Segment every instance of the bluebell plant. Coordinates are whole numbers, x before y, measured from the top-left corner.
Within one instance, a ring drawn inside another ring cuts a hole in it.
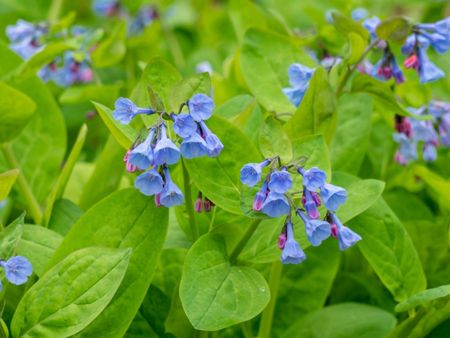
[[[222,152],[223,145],[219,139],[208,127],[205,121],[212,116],[215,106],[213,101],[209,96],[200,93],[194,95],[186,102],[181,105],[178,113],[162,111],[158,111],[152,108],[141,108],[128,98],[120,98],[116,100],[113,116],[120,124],[128,124],[138,115],[159,115],[158,121],[146,131],[146,137],[139,137],[125,155],[124,160],[127,172],[142,172],[136,177],[135,186],[142,194],[149,196],[155,196],[155,204],[158,206],[162,205],[166,207],[181,205],[184,199],[181,191],[171,178],[169,166],[178,163],[181,157],[188,159],[198,158],[203,156],[216,157]],[[195,209],[198,213],[203,210],[209,211],[213,205],[211,201],[205,197],[205,201],[200,205],[195,202]],[[183,112],[183,107],[187,107],[187,112]],[[171,128],[176,136],[171,136]]]
[[[21,285],[26,283],[29,277],[32,273],[32,266],[30,262],[26,258],[22,256],[14,256],[6,260],[0,260],[0,266],[3,270],[6,280],[15,285]],[[0,292],[2,289],[2,282],[0,279]]]
[[[286,216],[286,220],[278,241],[278,246],[282,251],[281,259],[284,264],[299,263],[306,259],[306,255],[294,238],[294,231],[291,217],[294,213],[302,220],[308,240],[313,246],[318,246],[331,235],[337,238],[339,242],[339,247],[343,250],[351,246],[361,239],[359,235],[343,225],[336,215],[336,210],[347,200],[347,193],[345,189],[327,182],[326,173],[319,168],[313,167],[308,169],[293,163],[282,165],[279,157],[273,157],[258,163],[250,163],[243,166],[240,172],[240,179],[242,183],[250,187],[256,186],[262,181],[261,185],[254,198],[252,207],[253,211],[262,213],[270,217]],[[294,186],[292,174],[299,174],[302,178],[302,188],[292,193]],[[321,218],[320,208],[323,204],[326,209],[325,216]],[[301,194],[301,198],[296,198],[296,194]]]

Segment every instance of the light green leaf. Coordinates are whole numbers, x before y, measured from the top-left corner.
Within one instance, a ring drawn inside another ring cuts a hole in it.
[[[92,56],[92,61],[93,65],[97,68],[101,68],[113,66],[121,61],[125,55],[126,51],[126,46],[125,41],[127,33],[127,27],[126,22],[122,21],[116,26],[109,37],[105,40],[100,43],[97,48],[93,51]]]
[[[196,94],[201,93],[208,95],[210,95],[211,91],[211,82],[210,77],[208,73],[200,73],[184,79],[175,85],[172,90],[171,101],[171,105],[173,109],[177,109],[182,103],[187,102],[190,98]]]
[[[416,165],[413,169],[415,175],[419,177],[436,193],[436,197],[438,201],[440,201],[442,206],[450,210],[450,181],[445,179],[431,170],[424,166]]]
[[[0,201],[4,200],[8,196],[10,191],[16,180],[19,174],[19,170],[17,169],[13,169],[11,170],[10,170],[0,174]]]
[[[315,166],[320,168],[326,173],[328,178],[331,178],[331,169],[330,158],[327,146],[325,142],[325,138],[321,135],[315,135],[296,139],[292,142],[293,154],[293,159],[299,159],[303,158],[307,160],[301,165],[308,169]]]
[[[403,312],[408,311],[417,307],[418,306],[426,306],[428,303],[437,299],[447,297],[450,293],[450,285],[444,285],[432,289],[428,289],[420,292],[412,296],[406,300],[400,303],[395,307],[395,311],[399,312]]]
[[[368,40],[369,36],[369,32],[359,23],[337,11],[332,12],[333,23],[338,31],[348,36],[351,33],[358,34],[364,41]]]
[[[413,27],[411,23],[407,18],[399,16],[391,17],[385,20],[378,24],[375,30],[376,34],[380,39],[385,40],[392,41],[403,42],[411,32]]]
[[[19,240],[22,235],[25,215],[24,213],[20,216],[0,232],[0,256],[3,259],[7,259],[14,255]]]
[[[263,277],[255,269],[248,267],[232,266],[228,260],[225,244],[221,236],[208,234],[204,236],[196,242],[187,254],[182,278],[180,286],[180,297],[185,311],[194,328],[201,330],[215,331],[253,318],[264,309],[270,298],[269,288]]]
[[[71,336],[79,332],[88,325],[102,312],[113,297],[126,273],[131,250],[127,249],[85,248],[71,254],[50,270],[36,283],[27,291],[21,300],[14,315],[11,325],[11,329],[13,337],[58,337],[62,338]]]
[[[67,234],[71,227],[81,216],[83,212],[76,204],[71,201],[67,199],[62,198],[55,201],[51,217],[48,226],[48,228],[64,236]]]
[[[260,129],[259,138],[259,146],[263,155],[267,158],[276,156],[280,156],[283,163],[289,162],[292,158],[293,153],[291,143],[288,137],[284,131],[282,123],[274,118],[269,116],[265,119],[264,123]]]
[[[367,39],[365,39],[359,34],[352,32],[351,31],[348,35],[349,43],[349,48],[347,56],[347,60],[348,64],[354,64],[359,63],[367,45]]]
[[[119,96],[120,85],[104,85],[100,86],[96,85],[84,85],[80,86],[70,87],[64,90],[64,91],[59,97],[59,101],[63,104],[76,104],[85,102],[89,101],[93,101],[100,102],[106,104],[113,103]]]

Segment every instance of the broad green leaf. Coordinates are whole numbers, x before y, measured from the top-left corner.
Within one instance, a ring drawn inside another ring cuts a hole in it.
[[[178,107],[172,106],[172,91],[175,85],[181,81],[181,76],[177,70],[173,66],[163,59],[159,57],[157,57],[150,60],[143,72],[142,79],[145,84],[150,86],[151,90],[157,95],[164,105],[165,110],[169,112],[172,111],[178,111]]]
[[[135,189],[131,188],[118,191],[100,201],[91,208],[74,224],[50,262],[50,267],[61,260],[72,252],[84,247],[95,246],[104,246],[114,248],[129,248],[133,249],[128,266],[128,270],[120,287],[109,305],[91,324],[76,337],[94,337],[105,336],[113,338],[123,336],[139,308],[150,284],[159,254],[162,248],[167,228],[168,212],[167,208],[156,208],[153,200],[143,195]],[[114,322],[113,327],[110,322]]]
[[[409,236],[402,224],[383,199],[379,198],[370,208],[349,223],[349,226],[361,235],[362,239],[357,245],[365,257],[369,262],[378,276],[397,301],[403,301],[414,294],[425,289],[426,285],[426,281],[422,266],[417,253]]]
[[[16,180],[19,174],[19,170],[17,169],[13,169],[11,170],[10,170],[0,174],[0,201],[4,200],[8,196],[10,191]]]
[[[86,139],[87,131],[87,126],[84,124],[81,128],[70,153],[58,178],[56,181],[54,186],[47,199],[45,213],[44,211],[43,225],[47,227],[52,213],[53,205],[56,199],[61,198],[69,178],[73,170],[75,163],[79,156],[83,146]]]
[[[314,312],[301,319],[291,326],[285,333],[283,337],[298,338],[304,337],[313,338],[346,338],[353,337],[376,338],[384,337],[395,327],[397,320],[391,313],[373,306],[355,303],[341,303],[341,304],[329,306]]]
[[[364,40],[368,40],[369,36],[369,32],[359,23],[337,11],[332,12],[333,23],[338,31],[346,35],[348,35],[352,33],[357,34]]]
[[[33,267],[33,271],[38,277],[42,277],[46,267],[51,258],[61,243],[63,239],[61,235],[49,229],[47,229],[41,226],[24,224],[23,232],[17,244],[16,254],[26,257],[29,260]]]
[[[124,334],[124,338],[140,338],[144,337],[149,338],[159,338],[159,337],[153,330],[149,324],[143,316],[138,312],[136,316],[133,320],[125,335]]]
[[[217,116],[214,116],[206,122],[209,128],[217,135],[224,145],[224,148],[219,156],[215,158],[210,158],[204,157],[185,161],[190,177],[199,190],[219,207],[224,209],[229,212],[236,214],[242,214],[240,207],[240,189],[239,172],[243,165],[247,163],[260,161],[261,157],[257,149],[247,137],[235,127],[224,119]]]
[[[113,104],[115,100],[119,97],[120,85],[104,85],[100,86],[96,85],[84,85],[82,86],[70,87],[65,90],[59,97],[59,101],[63,104],[76,104],[85,102],[89,101],[93,101],[100,102],[104,104]]]
[[[208,234],[199,239],[192,247],[187,255],[180,287],[180,297],[185,311],[194,328],[201,330],[215,331],[251,319],[261,312],[267,304],[270,298],[269,288],[265,280],[257,271],[250,267],[232,266],[228,260],[225,244],[221,236]]]
[[[98,68],[110,67],[118,63],[124,58],[126,51],[126,46],[125,42],[127,33],[127,27],[126,23],[122,21],[116,26],[109,37],[100,43],[96,49],[92,53],[92,62],[95,67]]]
[[[399,312],[403,312],[408,311],[417,307],[418,306],[426,306],[428,303],[437,299],[447,297],[450,293],[450,285],[444,285],[439,287],[422,291],[412,296],[406,300],[400,303],[395,307],[395,311]]]
[[[0,107],[0,143],[8,142],[21,133],[21,132],[28,123],[36,108],[36,105],[30,97],[2,82],[0,82],[0,100],[2,104]]]
[[[266,110],[281,113],[289,112],[293,113],[295,108],[282,91],[283,87],[288,87],[288,68],[292,63],[299,62],[309,66],[313,65],[309,57],[296,46],[287,38],[279,34],[268,31],[250,28],[245,35],[240,58],[240,64],[242,73],[251,93]]]
[[[266,19],[262,10],[257,4],[247,0],[233,0],[229,2],[229,8],[228,12],[235,32],[240,42],[242,42],[244,38],[245,32],[251,27],[255,28],[259,28],[266,29],[268,28]]]
[[[46,273],[42,278],[29,289],[21,300],[14,315],[11,325],[11,329],[13,337],[69,337],[81,331],[101,313],[112,299],[126,273],[131,250],[129,249],[85,248],[72,253]]]
[[[349,43],[349,48],[347,56],[347,60],[348,64],[354,64],[359,63],[367,45],[367,40],[365,39],[359,34],[352,32],[351,31],[348,35]]]
[[[83,212],[76,204],[71,201],[67,199],[62,198],[55,201],[53,208],[52,214],[48,226],[48,228],[64,236],[67,234],[71,227],[81,216]]]
[[[305,136],[314,135],[319,133],[323,134],[328,143],[332,138],[336,124],[336,100],[335,95],[331,88],[327,78],[327,73],[323,68],[319,67],[315,71],[313,76],[309,83],[306,93],[299,107],[292,117],[285,125],[285,129],[292,141]]]
[[[135,141],[138,136],[137,131],[130,126],[121,124],[114,119],[111,110],[107,107],[99,103],[93,102],[94,106],[105,124],[118,143],[124,148],[128,150]]]
[[[395,16],[397,17],[391,17],[383,21],[376,27],[375,31],[378,37],[383,40],[403,42],[411,32],[412,28],[412,24],[407,18],[403,17]]]
[[[312,136],[307,136],[302,138],[296,139],[292,142],[293,154],[293,160],[302,159],[306,160],[301,164],[306,168],[310,168],[315,166],[320,168],[326,173],[328,178],[331,178],[331,169],[330,158],[327,146],[324,137],[321,135],[316,135]]]
[[[22,236],[24,223],[25,213],[24,213],[15,220],[0,232],[0,256],[3,259],[7,259],[14,255],[17,247],[18,242]]]
[[[182,80],[173,87],[172,92],[170,97],[172,109],[177,109],[183,103],[187,102],[194,95],[199,93],[203,93],[207,95],[211,95],[211,82],[210,77],[208,73],[200,73],[184,79]]]
[[[442,205],[450,210],[450,181],[445,179],[439,175],[430,170],[427,167],[418,165],[414,167],[414,174],[422,179],[436,194],[437,199],[442,202]]]
[[[372,109],[372,100],[369,95],[362,93],[356,94],[345,94],[340,97],[338,103],[337,125],[336,132],[332,141],[331,148],[331,158],[334,170],[343,171],[356,175],[358,173],[368,147],[370,134]]]
[[[283,163],[288,163],[292,158],[293,153],[291,143],[288,137],[283,129],[282,123],[274,118],[269,116],[265,120],[263,124],[260,129],[259,136],[259,146],[262,154],[267,158],[271,157],[280,156]]]

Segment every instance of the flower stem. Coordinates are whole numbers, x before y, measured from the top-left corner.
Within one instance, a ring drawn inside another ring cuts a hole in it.
[[[18,186],[19,191],[24,199],[26,203],[27,210],[30,215],[33,219],[36,224],[40,224],[42,220],[42,216],[43,214],[39,204],[34,195],[31,188],[21,170],[20,170],[16,181]],[[13,169],[20,169],[20,166],[9,144],[3,144],[1,147],[2,152],[9,166]]]
[[[272,263],[269,281],[269,285],[271,296],[270,300],[267,306],[263,311],[259,327],[258,338],[270,338],[273,319],[273,314],[275,309],[280,283],[283,266],[280,262],[276,261]]]
[[[190,223],[192,241],[194,242],[198,239],[199,235],[199,231],[196,222],[194,213],[194,209],[192,199],[192,194],[191,190],[190,177],[185,165],[184,160],[182,162],[183,179],[184,187],[185,200],[185,204],[189,219],[189,225]]]
[[[256,230],[261,221],[261,219],[255,219],[250,225],[230,255],[230,261],[231,263],[235,263],[239,255],[246,245],[251,237]]]

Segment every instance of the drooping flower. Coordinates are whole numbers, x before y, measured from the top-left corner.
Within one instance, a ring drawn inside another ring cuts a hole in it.
[[[12,50],[22,57],[26,61],[43,48],[43,44],[41,40],[42,36],[48,31],[47,25],[41,24],[36,24],[30,23],[24,20],[19,19],[15,25],[11,25],[7,26],[6,30],[6,34],[11,42],[10,46]]]
[[[145,114],[149,115],[154,113],[155,111],[151,109],[140,108],[135,105],[130,99],[121,97],[115,101],[115,109],[113,112],[113,117],[122,124],[126,124],[130,123],[133,118],[138,114]]]
[[[155,168],[153,168],[136,177],[135,183],[134,184],[137,189],[144,195],[149,196],[161,193],[163,189],[164,182],[161,176]]]
[[[293,104],[297,107],[299,106],[308,87],[311,78],[315,70],[298,63],[290,65],[288,72],[289,80],[291,87],[286,88],[282,88],[284,93]]]
[[[183,204],[184,200],[183,194],[176,184],[172,180],[170,176],[169,170],[167,166],[164,166],[164,172],[165,182],[164,187],[160,194],[160,203],[166,207],[170,207],[179,205]]]
[[[339,245],[340,250],[344,250],[352,246],[362,239],[360,235],[353,231],[349,228],[343,225],[336,215],[335,213],[330,213],[330,216],[333,224],[335,224],[337,228],[337,237]]]
[[[382,81],[386,81],[393,77],[397,84],[405,82],[404,76],[402,71],[399,67],[396,61],[395,57],[392,53],[389,48],[386,48],[382,59],[377,62],[373,67],[371,73],[372,76]]]
[[[313,167],[307,170],[302,169],[304,168],[298,167],[297,169],[300,174],[302,174],[303,178],[303,184],[306,188],[307,189],[311,191],[315,191],[325,184],[326,182],[326,173],[322,170],[316,167]]]
[[[215,106],[213,100],[208,96],[204,94],[200,93],[190,98],[188,102],[189,111],[193,119],[198,122],[209,119],[213,112]]]
[[[285,193],[290,189],[292,188],[292,179],[290,174],[287,170],[285,166],[281,170],[277,171],[273,171],[270,176],[269,187],[270,191],[276,192],[281,194]]]
[[[92,5],[93,10],[97,15],[102,16],[111,17],[117,15],[120,9],[120,2],[117,0],[95,0]]]
[[[208,156],[211,157],[218,157],[224,147],[222,143],[218,137],[213,133],[211,131],[206,125],[204,121],[200,121],[199,124],[201,129],[202,135],[207,145],[208,149]]]
[[[262,206],[261,211],[265,214],[271,217],[278,217],[282,215],[288,215],[290,211],[290,206],[288,201],[285,195],[273,191],[269,191],[265,200]]]
[[[373,17],[365,19],[362,24],[365,29],[370,33],[371,39],[373,41],[377,39],[376,30],[377,26],[379,25],[381,21],[378,17],[374,16]]]
[[[303,191],[302,202],[303,205],[310,219],[318,219],[320,216],[319,210],[317,208],[317,204],[315,199],[312,194],[312,192],[305,188]]]
[[[423,159],[428,162],[433,161],[435,161],[437,157],[437,153],[436,144],[435,144],[431,142],[428,142],[424,144],[423,151]]]
[[[186,114],[184,113],[182,114],[171,114],[171,118],[172,118],[174,122],[173,127],[175,133],[181,137],[184,138],[188,137],[192,135],[196,132],[198,128],[197,124],[194,120],[190,114]]]
[[[24,257],[20,256],[14,256],[6,261],[0,261],[0,265],[5,271],[6,279],[11,283],[15,285],[21,285],[27,282],[28,278],[32,273],[32,266],[28,260]]]
[[[262,170],[262,169],[268,165],[270,161],[269,160],[265,160],[259,163],[250,163],[245,165],[241,168],[240,175],[240,179],[242,183],[247,185],[247,186],[251,187],[255,185],[261,180]]]
[[[136,171],[137,171],[137,167],[129,162],[129,159],[131,151],[132,150],[128,150],[123,159],[124,163],[125,163],[127,172],[132,173]]]
[[[358,21],[363,19],[367,17],[368,16],[368,12],[367,9],[360,7],[355,9],[351,12],[351,16],[353,20]]]
[[[297,215],[301,218],[304,223],[307,236],[309,242],[314,246],[319,246],[322,242],[322,241],[326,239],[330,236],[331,232],[331,228],[329,223],[325,221],[319,220],[311,220],[299,209],[296,210]]]
[[[340,205],[346,202],[347,196],[347,192],[344,188],[330,184],[324,184],[320,189],[320,193],[324,203],[327,209],[331,211],[336,211]]]
[[[293,230],[293,226],[291,221],[287,220],[285,227],[286,227],[286,239],[281,256],[281,260],[283,264],[298,264],[305,260],[306,256],[300,246],[297,242],[294,237]]]
[[[399,143],[399,148],[395,154],[395,158],[396,162],[402,165],[405,165],[412,161],[417,160],[418,157],[417,152],[417,142],[412,138],[408,138],[405,134],[401,133],[394,133],[394,141]]]
[[[143,6],[139,11],[135,17],[131,22],[129,26],[128,31],[130,35],[137,35],[143,32],[145,28],[149,26],[154,20],[158,18],[158,13],[154,6]]]
[[[253,203],[252,209],[255,211],[261,211],[262,208],[265,201],[267,197],[268,192],[268,182],[269,181],[265,180],[262,186],[255,196]]]
[[[189,159],[200,157],[208,155],[208,147],[205,141],[198,133],[195,133],[190,136],[186,137],[182,142],[180,146],[180,150],[183,157]]]
[[[177,163],[180,158],[180,152],[177,146],[167,136],[166,129],[166,125],[162,124],[159,130],[159,137],[154,149],[154,161],[155,165],[159,165],[168,164],[168,165]]]
[[[153,150],[152,148],[156,129],[152,128],[146,140],[138,145],[133,149],[129,152],[129,156],[127,162],[141,170],[143,170],[147,168],[153,164]]]

